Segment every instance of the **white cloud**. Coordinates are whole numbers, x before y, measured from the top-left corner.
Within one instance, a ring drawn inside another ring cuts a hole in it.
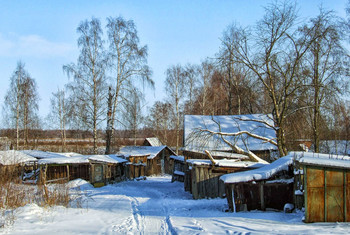
[[[74,49],[72,45],[67,43],[53,42],[46,39],[38,35],[24,35],[26,36],[11,35],[11,37],[6,38],[0,34],[0,56],[9,57],[30,57],[43,58],[62,57],[69,56]]]

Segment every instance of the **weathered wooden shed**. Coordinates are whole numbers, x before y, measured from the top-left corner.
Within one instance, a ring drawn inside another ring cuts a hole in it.
[[[20,179],[21,176],[23,178],[24,173],[27,171],[31,171],[36,168],[37,164],[37,159],[21,152],[19,151],[12,150],[8,150],[6,151],[0,151],[0,174],[2,178],[2,179],[7,178],[3,176],[8,176],[8,179],[12,178],[16,178]]]
[[[192,195],[194,199],[224,197],[225,195],[225,190],[224,183],[219,180],[220,176],[230,173],[244,171],[257,168],[263,166],[263,164],[255,162],[234,160],[215,160],[215,164],[211,160],[199,159],[190,159],[186,161],[184,186],[186,191],[189,191]]]
[[[305,222],[350,222],[350,157],[347,156],[311,153],[299,153],[296,161],[298,162],[303,170],[304,176],[303,178],[304,182],[303,187],[305,211]]]
[[[166,146],[128,146],[121,148],[118,154],[124,156],[126,159],[130,156],[148,156],[147,158],[146,171],[145,175],[148,176],[153,175],[168,174],[172,174],[173,170],[173,165],[171,165],[170,156],[172,155],[176,155],[171,149]]]
[[[286,203],[293,203],[294,185],[293,156],[289,156],[283,157],[273,162],[258,169],[224,175],[219,178],[225,185],[225,190],[230,211],[237,212],[235,211],[253,210],[257,209],[264,210],[267,208],[282,210]]]
[[[124,171],[126,160],[114,155],[83,155],[72,153],[62,153],[64,154],[40,151],[26,150],[25,153],[33,157],[38,159],[38,163],[40,167],[40,180],[44,180],[49,183],[54,182],[65,182],[79,178],[86,180],[93,184],[95,186],[102,186],[109,183],[123,180],[125,176]]]
[[[184,156],[179,156],[174,155],[170,156],[170,161],[172,161],[173,167],[172,181],[175,181],[184,182],[185,172],[185,161]]]
[[[147,158],[150,156],[148,155],[131,155],[126,158],[128,161],[126,165],[126,177],[129,179],[133,179],[138,178],[144,176],[146,176]]]

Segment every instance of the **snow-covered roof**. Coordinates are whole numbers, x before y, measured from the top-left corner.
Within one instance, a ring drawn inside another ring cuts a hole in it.
[[[350,169],[350,157],[348,156],[343,155],[323,154],[318,153],[302,152],[293,152],[294,155],[296,160],[301,163],[305,165],[311,165],[323,167],[328,167],[341,168]]]
[[[68,157],[78,156],[83,155],[78,153],[72,152],[65,152],[63,153],[58,153],[61,155]]]
[[[20,151],[22,152],[37,159],[55,158],[58,158],[63,156],[62,154],[58,153],[48,152],[37,150],[24,150]]]
[[[160,140],[156,137],[151,137],[144,139],[149,142],[148,143],[152,146],[161,146],[163,145]]]
[[[185,160],[184,156],[178,155],[180,156],[175,155],[171,155],[170,158],[176,160],[184,162],[184,158]]]
[[[148,158],[148,159],[152,159],[156,157],[163,149],[167,148],[167,146],[126,146],[122,148],[121,148],[118,154],[121,155],[125,156],[127,158],[130,156],[136,156],[145,155],[149,155]]]
[[[126,162],[128,161],[115,155],[89,155],[91,156],[87,156],[89,160],[94,161],[104,162],[117,164],[120,163]]]
[[[94,161],[108,163],[116,164],[120,163],[127,162],[126,160],[116,156],[117,155],[84,155],[66,156],[62,155],[58,157],[44,158],[39,160],[38,163],[41,164],[85,164],[91,162],[89,161]]]
[[[195,149],[227,151],[232,149],[225,143],[224,143],[219,135],[209,135],[202,131],[206,129],[215,132],[219,132],[221,127],[221,132],[228,133],[235,133],[241,131],[246,131],[267,138],[275,140],[276,136],[275,131],[269,126],[273,126],[273,122],[271,115],[259,114],[253,114],[249,115],[232,115],[212,116],[190,115],[185,115],[184,122],[184,133],[185,143],[184,150],[191,150]],[[248,147],[250,151],[269,150],[276,150],[277,146],[262,140],[250,137],[245,134],[238,137],[226,136],[224,138],[232,143],[236,143],[238,147],[245,149]]]
[[[208,151],[214,158],[216,157],[223,158],[232,159],[249,160],[249,157],[245,155],[241,154],[233,153],[229,152],[217,151],[212,150],[214,151]],[[203,154],[207,155],[206,154],[204,151],[199,150],[190,150],[187,152],[191,152]]]
[[[271,177],[275,175],[275,174],[284,170],[288,170],[289,165],[293,164],[294,154],[290,154],[258,169],[242,172],[233,173],[224,175],[219,178],[226,183],[234,183],[245,182],[263,180],[269,179]]]
[[[88,156],[81,155],[79,156],[68,157],[61,155],[63,156],[58,157],[44,158],[41,159],[37,162],[41,165],[42,164],[85,164],[89,163],[89,161]]]
[[[265,166],[266,164],[259,163],[255,162],[247,161],[227,160],[215,160],[215,166],[220,167],[230,167],[249,168],[259,168]],[[212,163],[210,160],[204,159],[190,159],[186,161],[186,162],[192,165],[205,165],[209,166],[213,164]]]
[[[36,162],[37,160],[37,159],[26,154],[20,151],[12,150],[9,150],[5,151],[0,151],[0,165],[12,165],[24,163],[29,162]]]

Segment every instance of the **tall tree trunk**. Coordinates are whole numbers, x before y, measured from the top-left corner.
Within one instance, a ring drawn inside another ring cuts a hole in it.
[[[97,106],[97,87],[96,80],[94,77],[94,88],[93,105],[93,150],[94,154],[97,154],[97,111],[98,113]]]
[[[109,87],[108,105],[107,117],[107,121],[106,138],[106,147],[105,154],[110,154],[111,144],[112,136],[113,132],[112,131],[113,127],[112,116],[112,108],[113,96],[111,91],[111,87]]]
[[[313,78],[314,94],[314,108],[313,116],[314,114],[313,121],[313,128],[314,146],[314,150],[315,152],[319,152],[319,140],[320,142],[319,135],[319,120],[320,112],[319,93],[320,89],[319,72],[319,53],[318,55],[319,49],[319,45],[316,44],[314,53],[314,74]]]
[[[176,114],[177,118],[176,123],[176,153],[178,156],[179,144],[179,131],[180,121],[179,106],[179,102],[178,93],[176,96]]]

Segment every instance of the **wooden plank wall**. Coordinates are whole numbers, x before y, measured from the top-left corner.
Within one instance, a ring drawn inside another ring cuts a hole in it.
[[[191,191],[194,199],[224,197],[225,193],[225,187],[223,182],[219,180],[220,176],[224,174],[225,173],[214,173],[211,168],[198,166],[196,166],[191,168]],[[188,177],[187,175],[187,179],[188,181]]]

